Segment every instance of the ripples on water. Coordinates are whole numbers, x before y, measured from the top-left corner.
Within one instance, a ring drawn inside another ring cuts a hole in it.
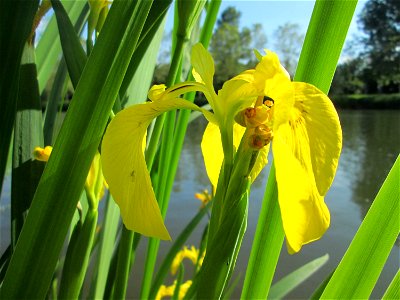
[[[308,262],[329,252],[330,259],[326,265],[299,288],[290,294],[288,298],[308,298],[312,292],[339,262],[351,241],[374,198],[399,153],[400,147],[399,133],[400,125],[400,111],[356,111],[344,110],[339,113],[342,125],[344,142],[338,170],[332,187],[326,196],[326,200],[331,212],[331,226],[326,234],[321,240],[305,246],[300,254],[289,256],[284,246],[278,265],[276,277],[280,278]],[[190,124],[171,197],[170,206],[166,221],[173,238],[177,236],[198,210],[200,202],[194,198],[194,193],[210,188],[203,164],[200,148],[201,139],[206,123],[204,119],[199,118]],[[260,175],[253,185],[250,198],[248,227],[239,256],[234,276],[241,276],[240,283],[243,279],[251,244],[257,221],[269,168],[267,167]],[[9,176],[5,182],[0,202],[1,226],[0,248],[3,252],[9,242],[9,222],[10,214],[9,205],[10,189]],[[398,243],[393,249],[372,297],[377,298],[381,297],[387,286],[399,268],[399,248]],[[136,278],[140,277],[144,259],[139,258],[144,255],[146,243],[141,243],[139,250],[138,258],[135,264]],[[204,220],[201,227],[197,228],[188,243],[197,245],[206,221]],[[133,280],[129,289],[131,295],[136,296],[140,288],[140,282]],[[170,245],[165,242],[161,242],[161,253],[165,253]],[[234,295],[239,298],[240,293]]]

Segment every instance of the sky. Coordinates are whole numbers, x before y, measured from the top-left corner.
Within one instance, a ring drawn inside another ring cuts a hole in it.
[[[240,27],[250,27],[256,23],[261,23],[268,40],[267,47],[271,48],[274,44],[274,39],[273,34],[277,27],[288,22],[299,24],[301,32],[305,35],[315,2],[314,0],[293,0],[289,1],[281,0],[260,0],[256,1],[234,0],[222,1],[222,2],[219,12],[220,13],[230,6],[234,6],[237,10],[241,12]],[[360,34],[357,24],[358,16],[365,4],[367,0],[359,0],[355,12],[353,19],[350,26],[346,41],[350,41],[353,36]],[[167,32],[171,30],[173,22],[173,15],[170,9],[166,25],[166,30]],[[342,57],[341,61],[346,57]]]

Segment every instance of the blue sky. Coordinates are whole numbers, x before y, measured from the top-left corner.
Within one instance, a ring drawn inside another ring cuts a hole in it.
[[[250,27],[256,23],[261,23],[268,40],[267,47],[272,48],[274,43],[273,33],[277,27],[288,22],[299,24],[303,34],[305,34],[310,20],[315,1],[311,0],[293,0],[289,1],[281,0],[259,0],[257,1],[234,0],[222,1],[220,9],[220,13],[225,10],[228,6],[234,6],[237,10],[241,12],[241,18],[240,27]],[[365,4],[367,0],[359,0],[356,9],[347,37],[347,42],[355,35],[360,34],[357,24],[358,16]],[[166,32],[170,31],[172,27],[172,11],[170,11],[166,25]]]

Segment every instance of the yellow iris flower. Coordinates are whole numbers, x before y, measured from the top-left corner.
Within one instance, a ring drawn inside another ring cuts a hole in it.
[[[153,119],[162,113],[174,109],[183,108],[201,111],[209,122],[203,136],[202,147],[207,173],[212,183],[216,188],[222,161],[232,161],[236,150],[246,129],[252,131],[250,144],[260,151],[250,176],[253,181],[266,163],[271,140],[275,160],[279,202],[288,248],[291,253],[299,251],[302,245],[320,238],[329,225],[329,212],[323,199],[332,182],[337,167],[342,141],[340,123],[336,112],[329,98],[315,87],[309,84],[298,82],[291,82],[286,70],[282,67],[276,54],[267,50],[266,56],[257,55],[260,61],[254,70],[248,70],[226,82],[217,94],[213,87],[214,63],[212,57],[200,43],[192,48],[192,60],[193,72],[196,82],[186,82],[175,85],[167,89],[162,85],[154,86],[149,92],[150,102],[132,106],[118,113],[110,123],[103,139],[102,150],[102,160],[103,170],[111,192],[120,208],[124,223],[127,228],[149,236],[165,239],[171,239],[165,227],[154,194],[145,162],[142,144],[147,128]],[[199,91],[203,93],[213,109],[213,114],[179,97],[189,91]]]

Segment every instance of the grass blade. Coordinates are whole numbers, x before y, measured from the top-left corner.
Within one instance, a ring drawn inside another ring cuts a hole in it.
[[[57,20],[57,23],[60,35],[61,44],[65,60],[68,70],[69,75],[71,79],[73,85],[76,89],[77,84],[85,66],[87,59],[86,54],[82,46],[78,35],[77,34],[67,13],[59,0],[51,0],[52,5],[54,9]]]
[[[111,194],[108,192],[104,221],[102,225],[102,229],[100,232],[99,250],[97,258],[96,266],[97,266],[95,274],[94,282],[92,284],[92,292],[89,298],[92,299],[103,299],[105,286],[106,285],[107,275],[110,268],[111,259],[113,254],[117,232],[120,216],[118,207],[112,198]]]
[[[38,75],[39,89],[40,93],[43,91],[59,59],[61,51],[61,47],[59,39],[59,32],[57,27],[55,14],[53,15],[40,39],[36,48],[36,58],[38,69]],[[73,1],[63,0],[62,2],[71,20],[74,25],[78,19],[86,3],[85,1]]]
[[[36,65],[34,59],[34,50],[33,46],[26,43],[21,62],[19,81],[19,88],[14,133],[13,161],[11,195],[11,236],[13,249],[14,249],[23,224],[44,168],[44,162],[33,159],[33,150],[37,147],[43,147],[42,120],[42,115],[41,104],[36,75]]]
[[[2,66],[0,70],[0,93],[1,97],[0,106],[0,129],[1,133],[0,138],[0,192],[2,187],[7,161],[13,127],[15,118],[18,88],[19,71],[22,53],[26,41],[31,30],[34,16],[37,10],[39,1],[0,1],[0,65]]]
[[[117,96],[125,72],[135,48],[152,2],[148,1],[135,1],[117,0],[113,3],[100,35],[84,70],[76,90],[51,156],[47,164],[36,193],[25,224],[22,230],[16,250],[12,258],[0,292],[0,297],[4,299],[15,298],[44,298],[49,287],[54,270],[78,200],[84,184],[89,168],[105,128],[113,103]],[[19,288],[24,285],[24,289]]]
[[[351,299],[356,299],[369,298],[371,293],[383,267],[400,231],[400,222],[399,218],[400,212],[400,195],[399,191],[400,173],[400,156],[398,156],[390,172],[377,195],[365,218],[341,261],[324,291],[321,298],[330,299]]]
[[[329,258],[328,254],[325,255],[314,260],[304,265],[283,278],[272,286],[269,293],[268,298],[271,299],[281,299],[298,286],[305,281],[312,275],[317,271],[327,262]]]

